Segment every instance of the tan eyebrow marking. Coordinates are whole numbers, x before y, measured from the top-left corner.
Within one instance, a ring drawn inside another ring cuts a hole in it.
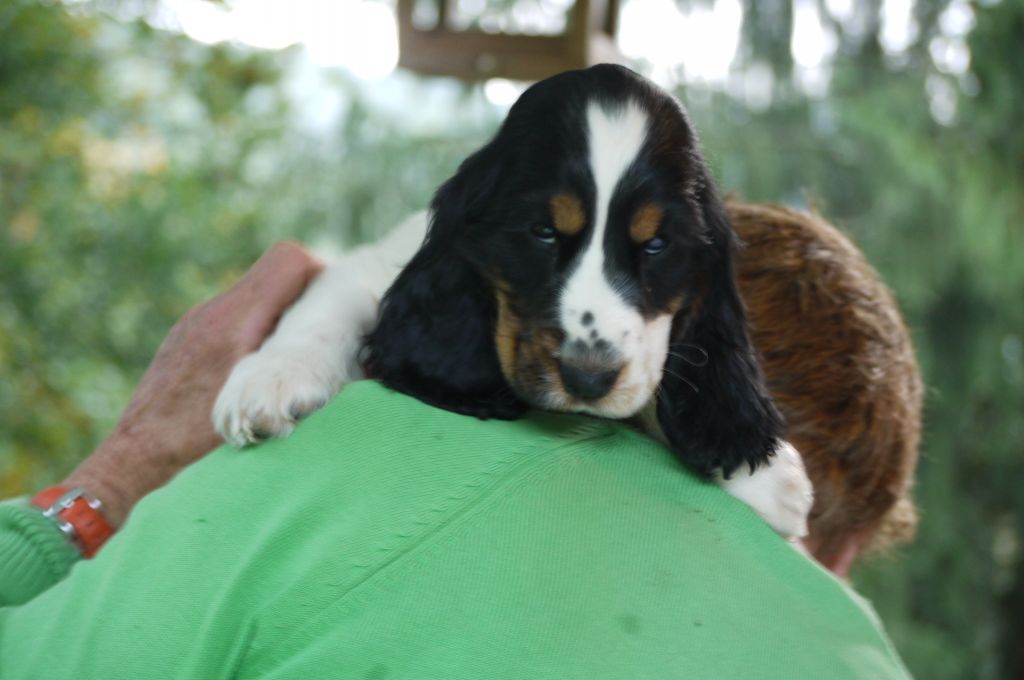
[[[661,225],[663,214],[662,209],[651,203],[647,203],[636,211],[630,224],[629,231],[630,238],[636,243],[643,243],[655,237]]]
[[[573,236],[579,233],[584,226],[585,218],[581,202],[576,195],[568,193],[560,193],[550,198],[550,206],[554,228],[562,234],[568,236]]]

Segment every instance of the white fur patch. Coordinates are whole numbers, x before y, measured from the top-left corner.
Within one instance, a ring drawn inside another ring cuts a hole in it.
[[[606,108],[595,102],[589,104],[587,110],[590,166],[596,189],[593,226],[589,240],[562,292],[560,303],[560,321],[569,343],[579,340],[591,348],[603,340],[607,349],[619,355],[625,362],[621,375],[609,396],[594,403],[569,405],[569,409],[615,418],[632,416],[650,397],[659,382],[666,352],[670,317],[656,319],[648,323],[634,306],[627,303],[605,271],[605,241],[610,204],[617,186],[636,158],[645,141],[649,125],[648,117],[635,102],[630,101],[619,108]]]
[[[229,443],[240,446],[288,434],[298,420],[321,406],[347,383],[365,377],[357,357],[362,338],[373,326],[380,300],[401,269],[421,245],[427,226],[426,212],[411,217],[378,242],[355,249],[324,270],[282,317],[275,331],[257,351],[245,357],[234,367],[215,404],[213,418],[215,429]]]
[[[736,470],[728,480],[720,480],[722,487],[730,494],[748,505],[777,532],[786,538],[799,538],[807,535],[807,521],[813,502],[813,487],[807,475],[801,456],[792,445],[784,441],[779,444],[773,457],[756,469],[752,475],[746,466]]]

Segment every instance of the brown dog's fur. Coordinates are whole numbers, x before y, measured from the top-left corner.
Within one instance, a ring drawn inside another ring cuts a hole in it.
[[[810,519],[809,549],[821,561],[829,565],[851,537],[877,548],[912,539],[918,518],[910,493],[920,437],[922,386],[909,334],[891,294],[855,246],[834,227],[817,216],[768,205],[747,205],[732,201],[727,206],[729,216],[745,245],[738,255],[738,280],[748,311],[754,345],[761,354],[769,390],[788,423],[787,437],[802,454],[817,495]]]

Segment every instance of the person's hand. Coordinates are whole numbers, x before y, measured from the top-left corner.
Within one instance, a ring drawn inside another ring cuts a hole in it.
[[[135,503],[148,492],[166,483],[179,471],[220,444],[211,421],[212,406],[233,365],[245,355],[256,350],[273,329],[279,317],[320,271],[324,265],[300,246],[288,242],[276,244],[262,256],[233,288],[189,310],[172,328],[158,350],[113,433],[70,475],[63,485],[84,488],[102,501],[104,515],[115,528],[120,526]]]

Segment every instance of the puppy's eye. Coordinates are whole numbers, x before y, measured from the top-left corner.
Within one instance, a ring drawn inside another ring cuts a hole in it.
[[[644,252],[648,255],[653,256],[658,254],[665,250],[668,244],[668,240],[663,236],[659,235],[645,242],[643,245]]]
[[[556,242],[557,236],[556,230],[551,226],[541,223],[531,226],[531,233],[542,242],[546,244],[553,244]]]

